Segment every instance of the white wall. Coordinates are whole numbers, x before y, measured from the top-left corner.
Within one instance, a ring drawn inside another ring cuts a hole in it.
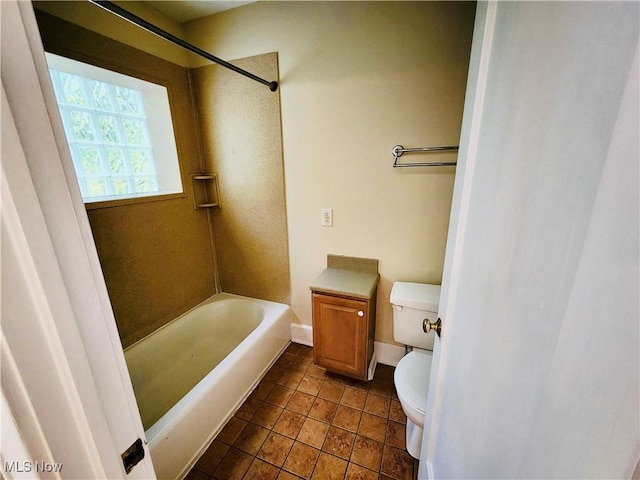
[[[278,52],[281,86],[282,127],[293,309],[301,323],[311,325],[311,304],[308,286],[324,270],[328,253],[380,259],[381,282],[378,297],[377,341],[392,342],[390,295],[391,284],[396,280],[440,283],[454,174],[454,168],[393,170],[391,148],[398,143],[407,147],[458,144],[475,5],[471,3],[401,2],[259,2],[184,24],[188,40],[222,58],[235,59],[272,51]],[[320,208],[334,208],[334,227],[320,227]],[[425,156],[405,156],[406,160],[425,160]]]

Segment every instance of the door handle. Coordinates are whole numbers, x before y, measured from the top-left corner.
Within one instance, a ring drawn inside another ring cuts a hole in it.
[[[430,333],[431,331],[435,331],[439,338],[441,336],[442,322],[440,318],[439,317],[435,323],[429,322],[431,321],[427,318],[426,317],[423,321],[423,331],[426,333]]]

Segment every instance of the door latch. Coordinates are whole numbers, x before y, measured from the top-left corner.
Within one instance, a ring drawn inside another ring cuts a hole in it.
[[[145,452],[142,440],[139,437],[126,451],[122,453],[121,457],[126,474],[129,474],[132,469],[144,458]]]

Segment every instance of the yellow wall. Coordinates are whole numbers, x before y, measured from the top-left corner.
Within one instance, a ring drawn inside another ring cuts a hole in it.
[[[381,279],[378,296],[377,341],[393,342],[389,293],[394,280],[440,283],[454,176],[454,169],[392,169],[391,148],[398,143],[408,147],[458,144],[474,15],[475,3],[433,2],[258,2],[184,24],[188,40],[222,58],[233,59],[274,51],[278,52],[281,84],[282,126],[292,294],[291,304],[301,324],[311,324],[311,303],[308,285],[324,270],[327,253],[379,259]],[[320,227],[320,208],[334,208],[334,227]],[[424,154],[403,157],[415,161],[425,160]]]
[[[398,143],[408,147],[458,144],[475,8],[475,2],[305,2],[259,2],[179,25],[187,40],[224,59],[237,59],[277,51],[281,83],[280,92],[291,285],[291,303],[300,323],[311,325],[310,283],[324,270],[327,253],[380,259],[381,282],[378,291],[377,341],[393,342],[389,295],[393,281],[441,282],[454,172],[453,168],[421,169],[393,169],[392,147]],[[148,35],[132,34],[120,40],[142,49],[150,48]],[[320,227],[320,208],[334,208],[334,227]],[[78,14],[74,21],[86,25],[94,23],[94,17]],[[207,65],[207,60],[186,56],[191,67]],[[406,161],[425,161],[425,155],[406,155]],[[168,58],[166,45],[156,54]],[[135,8],[154,10],[143,3]],[[185,58],[171,60],[184,66]]]
[[[131,46],[184,67],[189,67],[189,52],[157,36],[142,29],[87,1],[37,1],[33,3],[37,9],[93,31],[107,37]],[[116,4],[136,15],[179,37],[185,37],[184,26],[142,2],[132,1],[115,1]]]

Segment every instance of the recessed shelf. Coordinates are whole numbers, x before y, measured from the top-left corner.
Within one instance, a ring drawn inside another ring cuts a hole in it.
[[[194,198],[194,208],[212,208],[216,207],[220,208],[218,190],[217,175],[210,173],[202,173],[192,175],[192,179]]]

